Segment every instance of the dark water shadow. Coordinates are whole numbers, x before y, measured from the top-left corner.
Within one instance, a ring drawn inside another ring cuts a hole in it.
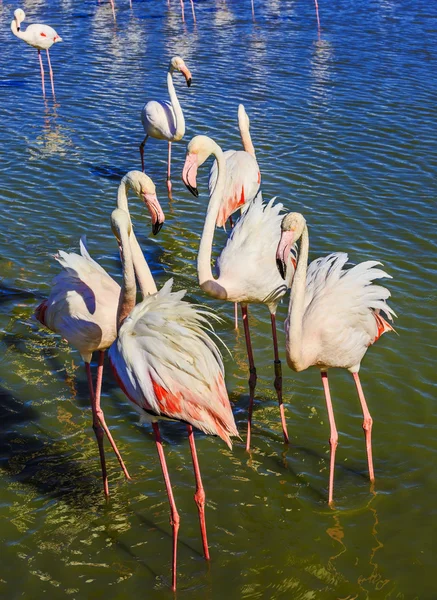
[[[126,171],[114,166],[108,165],[94,165],[90,163],[85,163],[85,165],[93,176],[100,177],[107,179],[114,180],[119,182],[123,178],[126,173]]]
[[[166,537],[170,540],[172,540],[172,532],[164,529],[155,523],[151,521],[145,517],[141,514],[135,512],[134,514],[141,523],[147,526],[150,530],[154,530],[158,532]],[[199,551],[189,544],[181,539],[178,535],[178,546],[183,546],[189,550],[200,558],[203,558],[203,553]],[[193,501],[193,505],[197,511],[195,503]]]
[[[10,301],[16,300],[18,299],[23,300],[40,298],[44,298],[43,294],[38,293],[27,290],[5,285],[3,282],[0,282],[0,303],[4,303]]]

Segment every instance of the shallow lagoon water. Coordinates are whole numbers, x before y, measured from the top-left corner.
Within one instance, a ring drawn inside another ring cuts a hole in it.
[[[181,517],[178,598],[429,599],[436,597],[434,540],[436,484],[435,331],[436,293],[435,245],[437,149],[435,131],[437,8],[431,3],[382,0],[319,2],[322,30],[318,37],[313,1],[255,0],[256,22],[252,21],[249,0],[196,0],[198,22],[194,26],[187,1],[185,26],[181,22],[179,1],[117,1],[117,22],[114,26],[109,3],[26,1],[22,4],[28,21],[51,24],[65,40],[51,51],[57,97],[42,101],[37,54],[8,30],[16,4],[0,4],[1,193],[0,280],[0,442],[1,594],[11,598],[62,597],[83,598],[170,597],[171,533],[165,489],[150,428],[142,426],[107,371],[101,398],[106,418],[134,479],[125,483],[114,457],[108,452],[111,499],[107,506],[103,498],[84,371],[78,354],[33,321],[33,309],[48,293],[50,280],[59,270],[52,256],[58,249],[77,249],[80,235],[87,234],[89,252],[115,277],[121,276],[116,244],[108,224],[120,177],[139,165],[140,109],[147,98],[166,98],[166,70],[170,57],[179,52],[193,73],[193,86],[188,89],[180,76],[175,82],[188,127],[184,141],[173,146],[173,202],[165,197],[166,144],[150,139],[146,146],[146,170],[153,179],[168,220],[157,238],[151,236],[149,219],[137,201],[130,202],[136,230],[159,285],[174,276],[175,289],[188,289],[188,298],[218,310],[225,320],[219,331],[232,356],[225,354],[227,384],[240,431],[244,439],[248,397],[244,335],[233,331],[233,307],[205,297],[197,287],[195,262],[207,201],[207,167],[199,175],[200,198],[194,200],[179,179],[188,140],[197,133],[210,134],[225,149],[240,147],[236,119],[238,102],[245,104],[263,177],[264,198],[278,197],[287,209],[303,211],[310,227],[310,259],[337,250],[347,251],[352,262],[378,258],[393,278],[389,281],[398,334],[385,335],[365,356],[360,374],[374,423],[375,487],[369,486],[359,403],[350,374],[333,370],[330,379],[339,437],[334,508],[328,508],[329,429],[320,377],[315,369],[297,375],[284,366],[284,393],[291,444],[283,445],[275,396],[268,310],[261,306],[250,310],[258,377],[251,456],[237,440],[231,453],[219,439],[196,435],[207,499],[207,519],[212,561],[206,566],[202,554],[188,441],[182,424],[162,426],[168,464]],[[216,250],[224,244],[226,233],[216,232]],[[287,302],[278,309],[278,321],[284,322]]]

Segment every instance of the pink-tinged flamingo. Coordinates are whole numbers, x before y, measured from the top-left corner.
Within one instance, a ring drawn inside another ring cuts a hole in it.
[[[126,478],[130,479],[129,474],[108,428],[100,404],[104,357],[105,350],[113,343],[117,334],[117,312],[121,288],[88,253],[83,239],[80,243],[81,254],[61,252],[55,257],[65,269],[53,279],[50,296],[37,307],[35,314],[38,321],[52,331],[59,334],[78,350],[85,363],[93,417],[93,427],[98,443],[102,472],[104,492],[108,498],[109,491],[103,442],[103,431],[105,432],[125,474]],[[164,216],[156,196],[154,184],[148,176],[138,171],[132,171],[123,177],[118,190],[118,206],[127,210],[127,193],[130,188],[146,203],[151,215],[154,234],[158,232],[164,221]],[[142,269],[139,280],[143,296],[157,292],[151,271]],[[96,385],[94,392],[90,363],[94,351],[99,351]],[[143,254],[136,239],[133,235],[132,246],[136,262]]]
[[[119,328],[118,337],[109,350],[109,357],[116,380],[143,420],[152,423],[156,444],[170,504],[170,521],[173,532],[172,589],[176,589],[177,542],[180,519],[174,499],[166,463],[158,424],[159,420],[174,420],[184,422],[187,427],[196,481],[195,501],[198,509],[205,558],[209,559],[205,519],[205,494],[202,483],[194,439],[193,426],[208,434],[219,435],[231,449],[231,436],[238,436],[224,381],[224,369],[220,352],[216,345],[205,332],[211,329],[210,320],[219,318],[204,308],[192,305],[182,300],[185,291],[171,293],[172,280],[168,281],[156,294],[149,296],[135,306],[136,298],[135,274],[140,270],[132,261],[130,224],[126,213],[117,208],[112,214],[112,226],[120,246],[123,265],[123,284],[119,307],[118,320]]]
[[[141,113],[141,118],[145,133],[146,134],[140,146],[140,150],[142,169],[144,172],[144,146],[149,136],[158,139],[163,139],[168,141],[168,153],[167,184],[168,194],[170,198],[172,189],[171,178],[171,144],[181,140],[185,133],[185,122],[183,114],[176,92],[173,81],[173,75],[174,71],[183,73],[189,88],[191,86],[192,78],[191,74],[181,57],[175,56],[170,60],[167,76],[167,83],[170,101],[158,101],[152,100],[147,102],[144,106]]]
[[[391,294],[385,287],[373,284],[373,280],[391,276],[375,266],[382,264],[376,261],[367,261],[348,269],[343,269],[349,257],[344,253],[336,253],[314,260],[308,267],[309,235],[304,217],[299,213],[290,213],[284,217],[281,226],[282,234],[277,250],[277,266],[282,275],[286,275],[289,250],[301,238],[299,257],[291,290],[288,317],[285,323],[287,362],[294,371],[301,371],[316,365],[321,371],[330,425],[330,455],[329,504],[333,501],[335,455],[338,442],[338,437],[328,383],[327,369],[335,367],[348,369],[353,375],[364,417],[363,426],[365,436],[370,480],[374,481],[371,439],[372,421],[362,389],[358,373],[361,362],[369,346],[376,342],[383,333],[393,330],[392,325],[383,317],[382,312],[390,321],[395,313],[386,303]]]
[[[190,0],[191,4],[192,11],[193,21],[196,22],[196,17],[195,12],[194,1],[192,0]],[[185,22],[184,9],[184,0],[180,0],[181,6],[182,18],[182,22]]]
[[[20,26],[25,19],[25,12],[21,9],[14,10],[14,18],[11,23],[11,29],[13,34],[24,41],[29,45],[37,49],[40,65],[43,95],[45,99],[44,71],[41,54],[41,50],[46,50],[50,76],[53,97],[55,97],[53,74],[49,53],[49,49],[54,44],[63,40],[52,27],[46,25],[36,24],[29,25],[23,32]]]
[[[210,198],[200,245],[197,263],[199,286],[212,297],[241,304],[250,371],[249,386],[250,393],[246,450],[250,450],[251,422],[255,387],[257,378],[250,336],[247,304],[252,303],[266,304],[270,311],[274,352],[275,385],[280,409],[282,428],[285,441],[289,442],[282,398],[282,375],[277,342],[276,325],[276,311],[278,303],[290,286],[294,271],[292,256],[288,257],[287,282],[282,279],[276,269],[276,249],[279,242],[282,204],[273,205],[273,199],[266,205],[259,196],[250,203],[247,209],[236,223],[217,262],[218,278],[214,278],[211,267],[212,246],[216,221],[223,201],[223,195],[226,184],[226,159],[222,150],[212,139],[206,136],[196,136],[189,142],[182,177],[187,188],[196,191],[196,178],[197,170],[211,154],[216,158],[218,172],[216,185]]]

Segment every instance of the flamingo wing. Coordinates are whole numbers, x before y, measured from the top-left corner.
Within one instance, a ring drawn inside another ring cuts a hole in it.
[[[224,227],[229,216],[237,210],[248,204],[257,196],[260,186],[261,177],[258,164],[255,158],[247,152],[243,151],[238,151],[230,150],[223,153],[226,159],[226,176],[225,191],[223,197],[223,201],[218,214],[216,225]],[[216,160],[215,160],[210,170],[209,183],[209,191],[211,196],[216,184],[218,171]]]
[[[150,296],[136,306],[121,328],[117,339],[109,350],[110,361],[117,380],[129,399],[139,408],[145,418],[165,418],[179,420],[189,423],[207,433],[218,435],[231,447],[231,436],[238,435],[224,381],[224,369],[220,351],[206,332],[211,329],[211,320],[219,319],[213,313],[182,300],[185,292],[171,292],[172,280],[169,280],[158,293]]]
[[[171,103],[164,101],[157,101],[153,100],[146,103],[143,108],[141,114],[142,121],[145,132],[152,137],[159,139],[165,139],[170,140],[175,135],[176,129],[176,118]]]

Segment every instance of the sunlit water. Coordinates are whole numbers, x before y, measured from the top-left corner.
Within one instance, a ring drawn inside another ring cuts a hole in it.
[[[150,238],[150,221],[137,201],[131,206],[139,237],[159,285],[174,275],[176,289],[188,289],[188,299],[210,305],[226,318],[218,330],[233,356],[226,356],[227,385],[243,440],[248,399],[244,335],[233,332],[233,307],[205,297],[197,287],[195,262],[207,201],[207,167],[200,171],[200,199],[192,198],[179,179],[187,141],[198,132],[211,135],[226,149],[240,147],[236,119],[238,102],[245,104],[262,173],[265,199],[277,195],[287,208],[304,212],[309,225],[312,258],[337,250],[347,251],[352,261],[379,259],[393,278],[389,281],[398,334],[384,335],[363,360],[361,377],[374,422],[375,489],[369,487],[360,405],[349,373],[332,371],[330,378],[339,434],[334,509],[327,507],[329,429],[320,378],[316,369],[295,375],[284,365],[284,392],[291,445],[283,446],[274,387],[268,308],[255,306],[250,312],[258,376],[251,456],[238,440],[231,453],[219,439],[196,435],[208,502],[207,517],[212,561],[208,566],[202,557],[189,448],[184,426],[175,423],[162,427],[170,472],[181,517],[178,596],[194,598],[429,599],[437,597],[432,549],[436,508],[435,316],[436,312],[435,227],[437,5],[431,2],[319,0],[322,29],[319,39],[312,0],[255,0],[256,22],[252,22],[250,0],[196,0],[198,22],[195,27],[186,1],[186,25],[181,24],[179,0],[117,2],[117,26],[113,22],[109,3],[23,1],[28,21],[51,24],[65,40],[51,49],[58,103],[42,99],[37,52],[13,36],[8,27],[17,4],[0,3],[1,212],[1,417],[0,421],[1,475],[0,507],[1,529],[0,594],[5,597],[96,598],[169,598],[171,542],[167,498],[150,428],[142,426],[107,371],[102,400],[108,422],[134,479],[125,483],[114,457],[108,452],[111,500],[104,504],[84,371],[78,354],[35,322],[31,315],[60,267],[52,258],[57,249],[77,249],[80,235],[87,233],[90,253],[115,277],[121,276],[116,244],[108,223],[120,177],[131,168],[139,168],[140,110],[146,98],[166,98],[166,70],[170,57],[179,52],[193,73],[193,85],[189,90],[181,77],[174,78],[188,126],[184,142],[173,145],[174,201],[168,203],[165,184],[166,144],[152,139],[146,144],[146,170],[154,180],[168,220],[158,238]],[[224,244],[226,233],[216,232],[217,250]],[[278,310],[278,322],[285,320],[286,302]]]

